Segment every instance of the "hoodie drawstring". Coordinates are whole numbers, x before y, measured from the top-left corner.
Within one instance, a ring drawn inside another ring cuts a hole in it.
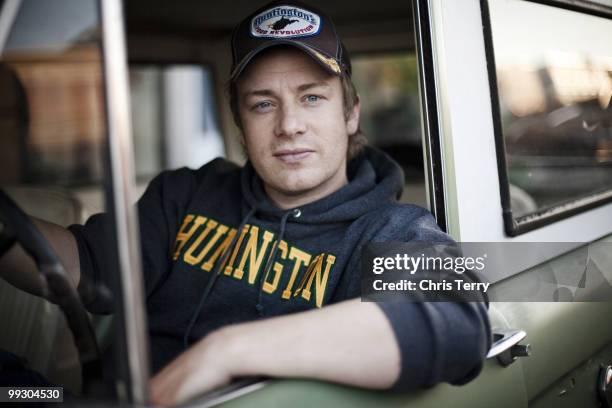
[[[258,296],[258,301],[255,307],[258,312],[260,317],[264,315],[264,307],[262,302],[263,290],[263,286],[267,279],[272,266],[276,259],[278,248],[284,237],[286,226],[287,219],[292,215],[296,218],[300,217],[301,213],[300,209],[295,209],[285,213],[282,217],[280,223],[280,231],[277,239],[275,243],[272,251],[267,261],[260,283],[259,291]]]
[[[221,256],[220,261],[216,263],[213,273],[208,283],[203,292],[198,305],[190,321],[183,338],[184,347],[187,348],[189,344],[189,336],[198,318],[205,301],[218,277],[222,272],[222,266],[224,266],[230,254],[231,254],[238,239],[250,218],[253,216],[256,211],[256,207],[253,207],[244,218],[236,232],[230,243]]]

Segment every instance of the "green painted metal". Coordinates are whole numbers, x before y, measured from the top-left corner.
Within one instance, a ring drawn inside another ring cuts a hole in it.
[[[528,335],[526,341],[532,345],[532,357],[522,359],[527,392],[530,400],[541,393],[577,366],[581,364],[607,345],[612,344],[612,325],[609,320],[612,315],[612,302],[608,301],[593,302],[511,302],[499,303],[495,306],[505,318],[509,326],[525,330]],[[497,287],[517,285],[522,288],[525,281],[543,269],[575,273],[578,280],[585,267],[586,256],[588,251],[589,262],[595,262],[602,274],[598,279],[603,280],[612,278],[612,237],[608,237],[569,252],[500,283]],[[586,282],[586,287],[582,292],[596,292],[602,287],[602,282]],[[590,275],[587,279],[594,280]]]
[[[528,333],[527,341],[532,347],[532,356],[521,359],[524,373],[527,392],[530,399],[534,398],[561,378],[567,373],[599,351],[603,347],[612,342],[612,325],[609,320],[612,315],[612,303],[605,302],[595,303],[510,303],[506,304],[503,312],[513,326],[519,327]]]
[[[573,408],[577,407],[584,408],[593,408],[601,406],[595,390],[597,386],[601,365],[610,365],[612,362],[612,345],[609,345],[593,356],[592,356],[585,362],[558,380],[550,387],[535,398],[530,401],[529,408]]]
[[[504,369],[493,361],[489,361],[480,376],[468,385],[457,387],[444,384],[431,389],[402,394],[394,394],[382,391],[372,391],[312,381],[277,381],[260,390],[228,402],[220,406],[233,408],[256,407],[305,407],[315,407],[354,408],[367,407],[388,408],[403,407],[436,408],[448,406],[457,407],[485,407],[514,408],[527,406],[520,365],[516,364]]]

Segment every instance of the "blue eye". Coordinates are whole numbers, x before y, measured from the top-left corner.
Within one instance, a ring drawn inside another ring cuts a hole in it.
[[[273,105],[268,101],[265,101],[258,103],[255,105],[254,104],[254,109],[259,110],[265,110],[271,107]]]
[[[319,96],[315,95],[308,95],[306,98],[307,102],[312,103],[314,103],[320,100]]]

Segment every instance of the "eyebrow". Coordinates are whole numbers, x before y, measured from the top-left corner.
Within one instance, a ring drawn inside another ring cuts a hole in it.
[[[330,88],[329,84],[325,82],[313,82],[309,83],[303,84],[297,87],[297,92],[303,92],[315,88],[321,87],[326,88]],[[249,91],[245,93],[244,97],[255,96],[273,96],[274,92],[270,90],[264,89],[255,90]]]
[[[297,90],[301,92],[314,88],[321,87],[328,88],[330,87],[328,83],[324,82],[312,82],[314,83],[309,83],[298,86]]]

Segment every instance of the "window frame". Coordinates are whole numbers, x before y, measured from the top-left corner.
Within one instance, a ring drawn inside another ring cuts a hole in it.
[[[443,169],[443,158],[438,103],[437,98],[438,86],[434,60],[435,56],[432,35],[431,18],[428,0],[412,0],[415,41],[415,47],[417,56],[419,88],[419,96],[421,104],[422,147],[424,156],[426,192],[430,211],[433,215],[442,231],[448,232],[449,228],[446,209],[445,184]]]
[[[133,150],[129,86],[128,81],[127,45],[122,4],[120,0],[98,0],[99,13],[102,33],[103,76],[104,80],[103,87],[108,140],[109,180],[108,210],[114,217],[118,269],[119,273],[117,285],[121,290],[116,295],[120,306],[120,312],[115,314],[118,320],[116,324],[118,337],[122,339],[118,346],[118,353],[129,357],[120,360],[115,375],[121,378],[123,390],[118,400],[143,405],[148,401],[148,382],[150,378],[148,328],[145,304],[137,208],[133,205],[136,195],[135,171]]]
[[[602,192],[593,193],[582,197],[568,200],[554,205],[541,208],[534,212],[517,217],[514,216],[511,206],[510,187],[505,143],[501,117],[495,56],[493,41],[492,26],[489,10],[489,0],[480,0],[481,6],[485,52],[488,63],[487,68],[488,73],[496,153],[497,158],[503,221],[506,234],[511,237],[517,236],[612,202],[612,188]],[[612,25],[612,6],[606,6],[592,3],[586,0],[525,0],[530,2],[609,19]]]

